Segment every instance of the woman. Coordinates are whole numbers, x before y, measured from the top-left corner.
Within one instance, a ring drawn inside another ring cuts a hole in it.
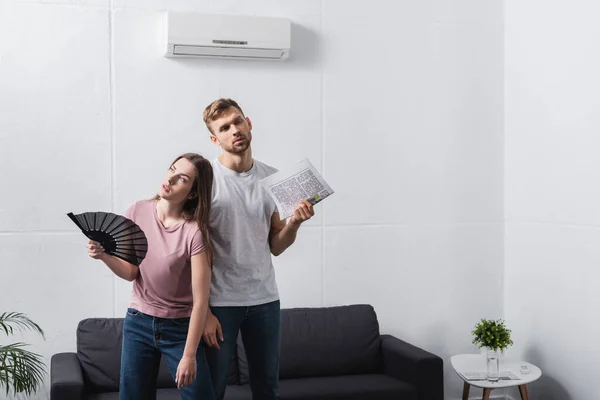
[[[103,261],[118,277],[134,282],[131,301],[124,320],[120,384],[120,400],[156,399],[156,384],[161,355],[165,358],[184,400],[191,399],[213,400],[214,394],[203,348],[200,343],[207,311],[211,274],[211,259],[208,230],[208,220],[210,211],[213,177],[211,163],[196,153],[186,153],[177,158],[170,166],[159,188],[158,194],[153,199],[137,201],[127,209],[125,216],[135,222],[145,233],[148,243],[148,252],[139,267],[105,253],[98,242],[90,241],[87,246],[90,257]]]

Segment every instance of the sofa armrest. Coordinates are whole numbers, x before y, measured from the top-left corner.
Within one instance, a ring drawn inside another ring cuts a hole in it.
[[[422,349],[410,344],[390,335],[381,335],[381,340],[383,363],[383,372],[388,375],[411,384],[418,389],[418,400],[444,400],[443,372],[443,360],[439,357]]]
[[[51,389],[50,400],[82,400],[84,395],[85,388],[80,364],[76,353],[59,353],[52,356],[51,361]]]

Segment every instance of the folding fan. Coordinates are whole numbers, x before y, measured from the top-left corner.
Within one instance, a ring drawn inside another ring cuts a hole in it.
[[[79,214],[67,213],[70,218],[81,230],[86,237],[101,244],[105,252],[128,262],[138,267],[145,257],[147,252],[147,239],[140,227],[131,220],[123,216],[111,213],[103,212],[86,212]]]

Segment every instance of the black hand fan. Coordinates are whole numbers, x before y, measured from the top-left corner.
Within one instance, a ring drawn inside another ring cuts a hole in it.
[[[147,254],[147,239],[140,227],[131,220],[123,216],[111,213],[103,212],[86,212],[79,214],[67,213],[70,218],[81,230],[85,236],[92,240],[100,243],[103,247],[105,252],[128,262],[138,267]]]

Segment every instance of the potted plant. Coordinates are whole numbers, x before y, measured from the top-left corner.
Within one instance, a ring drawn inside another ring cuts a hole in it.
[[[504,321],[500,319],[496,320],[481,319],[477,324],[472,332],[473,338],[472,343],[478,346],[478,348],[486,348],[486,360],[488,380],[495,381],[499,380],[499,353],[503,353],[513,342],[511,338],[511,331],[506,326]]]
[[[0,390],[5,391],[7,396],[12,392],[13,395],[22,394],[30,395],[35,394],[43,381],[46,370],[46,366],[41,355],[29,351],[24,348],[28,345],[19,341],[15,343],[6,345],[0,344]],[[0,315],[0,333],[4,333],[8,336],[13,334],[17,331],[21,331],[28,330],[38,332],[44,338],[44,332],[36,323],[32,321],[25,315],[21,313],[11,312],[6,312]]]

